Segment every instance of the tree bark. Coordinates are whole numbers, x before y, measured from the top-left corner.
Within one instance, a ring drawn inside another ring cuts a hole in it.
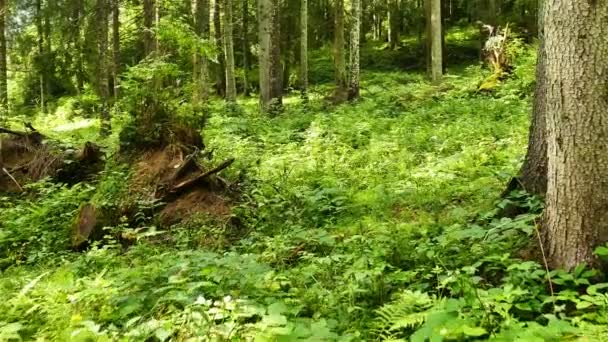
[[[6,0],[0,0],[0,121],[1,123],[8,113],[8,83],[7,60],[7,53],[6,34],[5,36],[6,28],[6,23],[7,4]]]
[[[113,43],[112,47],[113,51],[113,63],[112,67],[113,79],[113,91],[114,101],[118,101],[120,90],[120,78],[119,80],[120,70],[121,57],[120,50],[120,0],[113,0],[112,13],[112,37]]]
[[[224,42],[222,36],[221,11],[221,0],[214,0],[213,22],[214,26],[214,34],[216,47],[219,52],[217,58],[218,62],[215,69],[216,83],[216,90],[218,95],[222,97],[226,97],[226,79],[224,46]]]
[[[260,110],[263,112],[269,112],[275,106],[281,107],[282,101],[282,80],[280,58],[280,38],[279,15],[278,0],[258,0],[259,39],[260,49],[260,59],[259,63],[260,79]]]
[[[40,105],[40,109],[43,114],[46,110],[46,100],[47,94],[46,90],[47,68],[45,47],[44,42],[43,13],[42,0],[36,0],[35,7],[36,5],[36,25],[38,38],[37,42],[38,48],[38,67],[40,75],[39,76]]]
[[[546,66],[545,39],[541,30],[539,33],[540,43],[536,71],[536,87],[535,92],[531,126],[529,136],[527,155],[517,180],[519,183],[515,187],[521,186],[526,191],[531,194],[544,198],[547,190],[547,170],[548,166],[547,145],[546,103],[547,83]],[[538,21],[542,28],[542,16]]]
[[[107,63],[108,35],[108,15],[107,11],[108,5],[107,0],[97,0],[96,8],[97,38],[97,81],[98,93],[101,103],[101,134],[106,135],[110,133],[110,115],[108,106],[109,92],[108,72]]]
[[[232,16],[233,9],[232,0],[224,0],[224,46],[226,69],[226,100],[232,103],[236,103],[236,85],[235,72],[234,53],[233,30],[233,14]]]
[[[248,0],[242,0],[242,41],[243,63],[243,93],[245,96],[249,96],[249,77],[248,73],[250,69],[250,52],[248,34],[249,36],[249,5]]]
[[[544,220],[546,253],[552,267],[570,269],[581,263],[595,263],[594,248],[608,240],[608,206],[606,201],[608,190],[608,103],[606,99],[608,86],[608,11],[608,2],[589,0],[547,0],[544,6],[544,29],[547,79],[546,90],[548,153],[548,176],[546,206]]]
[[[441,0],[431,0],[431,75],[433,82],[437,83],[441,81],[443,73],[442,29]]]
[[[154,23],[156,15],[156,11],[155,0],[143,0],[144,4],[144,57],[148,57],[156,48],[156,42],[154,38]]]
[[[336,0],[335,5],[335,20],[334,43],[334,60],[336,84],[336,96],[341,97],[347,93],[347,78],[345,52],[345,43],[344,32],[345,26],[344,21],[344,0]]]
[[[352,10],[353,26],[351,32],[351,45],[350,64],[351,70],[348,100],[354,100],[358,98],[360,94],[360,39],[361,17],[361,0],[352,0]]]
[[[194,85],[193,96],[193,106],[197,111],[201,110],[205,111],[208,101],[209,96],[208,73],[208,59],[197,49],[193,55],[193,81]],[[210,37],[210,5],[209,0],[194,0],[193,8],[194,26],[194,30],[198,37],[203,40],[208,40]]]
[[[308,30],[308,0],[301,0],[300,6],[300,83],[302,98],[307,99],[308,97]]]

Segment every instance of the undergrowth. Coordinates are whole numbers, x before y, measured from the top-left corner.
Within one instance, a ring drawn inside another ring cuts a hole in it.
[[[34,185],[27,196],[0,200],[0,340],[121,341],[243,341],[469,340],[530,341],[575,339],[602,340],[607,335],[608,299],[601,274],[583,265],[571,273],[559,271],[547,272],[537,251],[536,224],[543,202],[519,192],[499,201],[500,192],[521,163],[526,143],[535,54],[526,51],[520,59],[511,77],[492,93],[478,93],[477,86],[489,73],[477,65],[453,68],[441,86],[432,86],[417,72],[377,71],[364,73],[362,101],[332,108],[321,98],[329,86],[313,88],[310,101],[302,104],[296,96],[286,99],[286,113],[272,118],[257,114],[255,99],[242,99],[238,116],[214,102],[205,132],[205,145],[213,147],[216,159],[236,157],[235,165],[224,176],[239,184],[243,197],[232,213],[238,219],[239,239],[221,237],[234,233],[203,218],[152,236],[127,223],[115,229],[136,234],[136,243],[127,249],[112,238],[81,253],[68,252],[70,223],[82,202],[92,200],[108,207],[119,206],[122,195],[117,189],[127,176],[124,165],[109,165],[98,183],[67,188],[44,183]],[[48,131],[85,140],[98,124],[70,122],[77,133],[65,133],[66,124],[52,124]],[[511,218],[500,217],[501,207],[516,204],[525,214]],[[118,146],[116,134],[105,143],[110,152]]]

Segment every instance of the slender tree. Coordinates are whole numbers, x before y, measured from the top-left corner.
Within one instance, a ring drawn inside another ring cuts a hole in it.
[[[114,101],[118,100],[119,96],[120,84],[120,78],[119,80],[120,70],[121,57],[120,48],[120,0],[112,0],[112,39],[113,61],[112,65],[113,83],[113,89]]]
[[[306,99],[308,96],[307,92],[308,90],[308,0],[301,0],[300,6],[300,82],[302,97]]]
[[[144,53],[146,57],[156,50],[156,46],[154,30],[154,26],[156,14],[156,9],[155,0],[143,0],[144,22],[144,38],[143,36],[144,44]]]
[[[543,12],[546,61],[546,99],[548,155],[548,177],[545,215],[546,249],[552,267],[571,269],[583,262],[592,263],[596,261],[593,254],[593,248],[608,241],[608,213],[606,199],[608,187],[608,104],[606,97],[608,82],[608,2],[583,0],[545,0]]]
[[[336,100],[341,101],[343,97],[345,97],[347,93],[347,77],[345,51],[345,40],[344,33],[345,29],[344,0],[335,0],[335,18],[334,41],[334,60],[336,84],[336,93],[335,91]]]
[[[249,96],[249,80],[248,73],[250,69],[250,55],[249,38],[248,40],[249,32],[249,0],[242,0],[242,39],[243,67],[243,92],[245,96]]]
[[[7,4],[6,0],[0,0],[0,121],[2,121],[6,115],[8,111],[8,83],[7,60],[7,47],[5,31],[6,31],[6,22]]]
[[[107,60],[108,40],[108,5],[107,0],[97,0],[96,7],[97,49],[97,82],[98,92],[101,102],[101,119],[102,121],[101,134],[106,135],[110,133],[110,116],[108,103],[109,101],[109,89]]]
[[[215,39],[216,47],[219,52],[217,59],[218,62],[215,69],[216,83],[216,89],[219,96],[225,97],[226,93],[226,69],[225,65],[224,42],[222,35],[221,12],[221,0],[214,0],[213,22],[214,26],[214,35]]]
[[[431,0],[431,38],[431,75],[433,82],[440,82],[443,74],[443,62],[442,31],[441,0]]]
[[[226,100],[229,102],[236,102],[236,79],[234,75],[234,38],[232,34],[232,0],[224,0],[224,53],[226,57]]]
[[[201,109],[205,110],[209,95],[209,80],[208,62],[207,58],[202,55],[201,51],[197,49],[193,55],[193,80],[194,84],[193,97],[193,105],[197,110]],[[210,4],[209,0],[193,0],[192,6],[194,21],[194,30],[198,37],[203,40],[209,40],[210,36]]]
[[[282,105],[282,77],[280,59],[280,42],[279,11],[278,0],[258,0],[259,39],[260,51],[260,59],[259,63],[260,67],[260,108],[262,112],[269,112],[273,107]]]
[[[353,26],[351,30],[351,41],[350,66],[351,70],[348,100],[353,100],[359,98],[360,88],[360,40],[361,18],[361,0],[352,0],[352,10]]]

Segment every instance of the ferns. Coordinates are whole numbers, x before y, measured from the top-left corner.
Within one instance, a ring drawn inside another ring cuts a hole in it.
[[[378,338],[384,340],[392,340],[402,337],[407,336],[407,333],[420,326],[425,322],[435,300],[426,293],[418,291],[415,292],[407,290],[399,294],[397,298],[392,302],[385,305],[376,311],[378,316],[373,325],[373,329]]]

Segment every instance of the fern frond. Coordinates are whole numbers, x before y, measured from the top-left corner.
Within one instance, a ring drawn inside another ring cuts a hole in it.
[[[378,337],[383,340],[397,340],[404,335],[407,331],[418,327],[424,323],[429,313],[429,309],[433,306],[435,299],[425,293],[418,291],[415,292],[407,290],[398,295],[393,301],[376,310],[377,317],[374,322],[373,329]]]

